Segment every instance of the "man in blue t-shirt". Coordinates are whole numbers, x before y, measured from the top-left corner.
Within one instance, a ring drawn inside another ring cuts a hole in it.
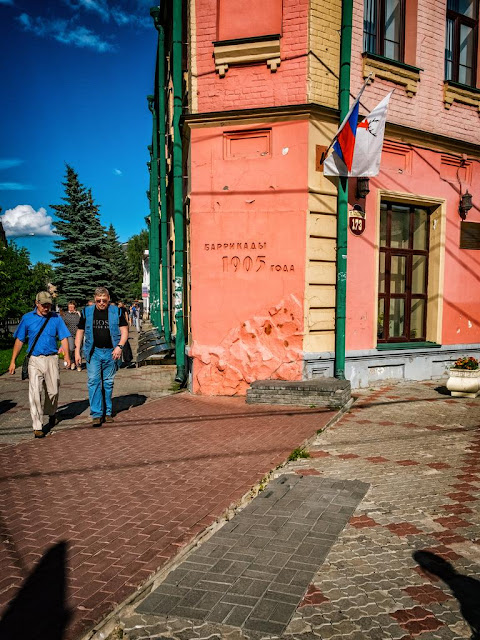
[[[59,385],[59,373],[57,339],[61,342],[67,365],[71,366],[68,347],[68,337],[70,333],[63,320],[57,313],[51,312],[52,298],[48,292],[39,292],[36,297],[36,308],[23,316],[14,335],[15,339],[9,371],[12,376],[15,372],[15,361],[24,343],[28,340],[29,351],[44,324],[46,324],[36,343],[30,358],[28,369],[29,377],[29,401],[34,433],[34,437],[41,438],[46,435],[43,426],[43,420],[44,414],[50,416],[48,425],[50,429],[57,423],[56,412],[58,403]],[[45,387],[44,401],[42,404],[42,392]]]

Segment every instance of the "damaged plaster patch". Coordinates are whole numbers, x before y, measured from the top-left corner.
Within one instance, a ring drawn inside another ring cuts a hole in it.
[[[296,296],[290,295],[262,315],[256,315],[230,331],[218,346],[200,345],[195,341],[190,352],[194,359],[194,393],[209,395],[245,395],[252,381],[267,379],[300,380],[302,376],[302,367],[303,315],[302,306]]]

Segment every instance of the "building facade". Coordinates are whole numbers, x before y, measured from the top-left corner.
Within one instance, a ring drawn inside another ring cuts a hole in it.
[[[175,260],[177,230],[172,178],[175,135],[171,65],[175,63],[173,18],[176,0],[159,17],[165,36],[164,68],[164,109],[156,98],[157,121],[164,120],[166,134],[158,139],[158,148],[165,151],[166,170],[158,175],[167,192],[160,213],[169,277],[162,285],[162,314],[174,336],[181,306],[192,392],[213,395],[243,395],[255,379],[297,380],[333,375],[335,345],[337,232],[337,184],[323,175],[321,157],[337,130],[342,7],[340,1],[310,0],[192,0],[183,5],[182,118],[176,134],[182,156],[182,252],[185,258],[181,290]],[[361,97],[364,116],[393,88],[380,173],[368,182],[349,179],[349,205],[362,211],[364,232],[348,234],[346,322],[346,376],[355,388],[383,378],[427,379],[441,376],[450,361],[463,354],[475,354],[480,346],[480,304],[478,300],[480,169],[478,54],[478,5],[460,6],[422,0],[367,0],[353,3],[351,85],[354,96],[369,74],[373,81]],[[473,195],[473,207],[465,214],[469,194]]]

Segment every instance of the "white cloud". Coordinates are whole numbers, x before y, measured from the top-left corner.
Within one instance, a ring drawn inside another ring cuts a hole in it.
[[[113,171],[114,175],[120,176],[124,174],[123,173],[120,169],[114,168]]]
[[[24,162],[20,159],[16,158],[0,158],[0,170],[2,170],[12,168],[18,166]]]
[[[109,6],[108,0],[63,0],[71,9],[78,11],[80,9],[96,14],[105,22],[113,21],[117,26],[134,25],[144,27],[150,27],[152,23],[149,13],[149,8],[152,1],[132,0],[124,0],[124,2],[116,2],[116,6]]]
[[[29,31],[40,37],[51,37],[64,44],[71,44],[80,48],[89,48],[102,53],[114,49],[114,46],[86,27],[74,24],[74,19],[67,20],[63,19],[47,19],[39,16],[33,17],[23,12],[18,18],[20,23],[26,31]]]
[[[42,207],[36,212],[31,205],[18,205],[13,209],[9,209],[0,218],[7,237],[42,236],[55,236],[54,232],[51,227],[52,222],[52,218],[46,214],[46,210]]]
[[[34,187],[31,185],[21,183],[13,182],[4,182],[0,183],[0,191],[9,191],[16,190],[20,191],[27,190],[32,190]]]

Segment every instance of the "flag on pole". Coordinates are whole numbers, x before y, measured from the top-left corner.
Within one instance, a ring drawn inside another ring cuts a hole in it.
[[[352,159],[349,166],[344,154],[340,155],[336,149],[337,143],[333,144],[333,153],[324,161],[324,176],[358,177],[372,177],[378,175],[380,167],[381,156],[389,101],[393,92],[392,90],[368,115],[361,123],[357,124],[353,145]]]
[[[333,145],[333,150],[345,165],[348,171],[351,170],[354,152],[357,129],[359,106],[359,96],[356,100],[349,113],[350,115],[339,131],[336,135],[336,139]]]

